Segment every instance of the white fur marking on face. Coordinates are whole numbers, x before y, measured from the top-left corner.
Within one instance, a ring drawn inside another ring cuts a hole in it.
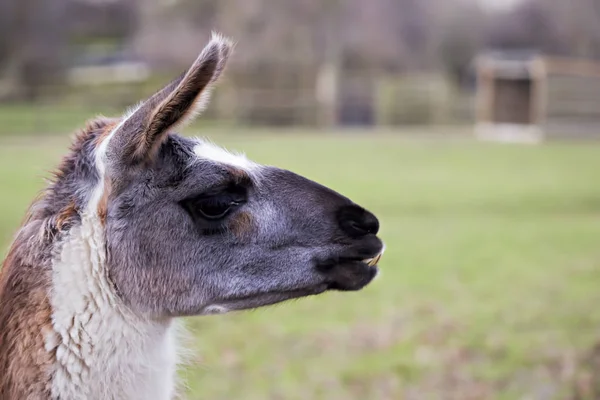
[[[235,154],[211,143],[199,140],[197,145],[194,148],[194,153],[201,159],[208,160],[223,164],[229,165],[243,170],[249,173],[257,172],[261,166],[248,159],[242,154]]]

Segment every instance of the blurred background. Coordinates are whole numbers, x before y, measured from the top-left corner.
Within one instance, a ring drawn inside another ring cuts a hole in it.
[[[600,0],[0,0],[0,243],[4,254],[33,196],[44,186],[44,179],[66,151],[71,135],[95,114],[118,115],[182,72],[195,58],[215,29],[237,41],[236,51],[206,113],[183,133],[205,136],[229,148],[245,152],[252,159],[296,171],[344,193],[379,216],[387,249],[380,279],[359,293],[332,293],[246,313],[189,319],[194,358],[182,374],[189,399],[600,399],[600,147]]]

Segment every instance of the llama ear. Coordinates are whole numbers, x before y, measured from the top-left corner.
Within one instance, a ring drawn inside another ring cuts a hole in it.
[[[209,99],[211,86],[219,78],[225,67],[233,46],[231,41],[213,32],[212,38],[189,69],[143,103],[131,114],[125,117],[117,128],[109,144],[108,153],[111,158],[127,165],[135,164],[153,157],[162,142],[170,130],[176,126],[180,126],[193,120],[196,115],[203,110]]]

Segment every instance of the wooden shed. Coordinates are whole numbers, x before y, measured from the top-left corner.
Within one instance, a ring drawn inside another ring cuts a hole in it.
[[[475,116],[476,120],[475,133],[480,139],[505,141],[528,142],[536,143],[548,138],[600,138],[600,63],[588,60],[550,57],[529,51],[518,52],[489,52],[481,55],[476,59],[477,89]]]

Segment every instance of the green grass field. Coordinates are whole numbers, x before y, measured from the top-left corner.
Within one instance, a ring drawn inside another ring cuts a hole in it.
[[[430,140],[359,134],[238,134],[213,136],[218,143],[243,151],[254,160],[291,169],[343,192],[379,215],[388,250],[381,263],[382,276],[363,291],[354,293],[332,293],[249,312],[189,319],[195,353],[192,365],[180,375],[188,384],[189,399],[560,399],[571,398],[575,386],[592,398],[593,375],[584,358],[600,335],[600,147],[580,144],[550,144],[532,147],[485,144],[464,140]],[[65,151],[67,138],[0,138],[0,242],[5,250],[30,200],[43,184],[43,177]]]

